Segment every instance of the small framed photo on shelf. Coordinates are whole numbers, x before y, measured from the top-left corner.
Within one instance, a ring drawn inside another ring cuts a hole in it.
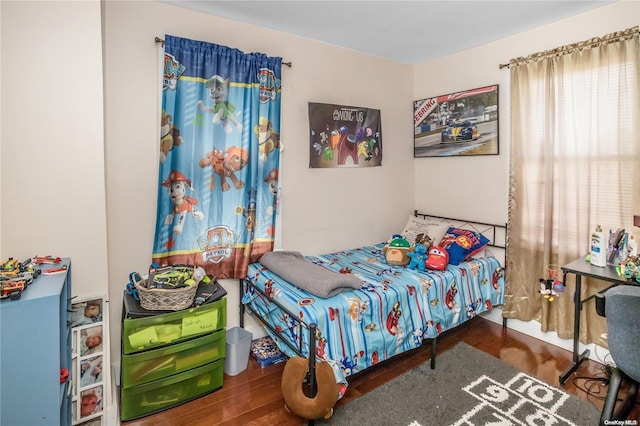
[[[96,354],[103,352],[103,329],[102,325],[96,325],[98,326],[89,327],[81,329],[79,334],[80,338],[80,356],[83,357]]]
[[[93,418],[97,415],[101,415],[103,408],[103,386],[99,385],[82,391],[80,392],[79,401],[79,419],[82,420],[91,417]]]
[[[80,362],[80,388],[84,388],[90,386],[102,383],[103,358],[102,354],[97,356],[83,359]]]
[[[104,304],[104,298],[96,298],[77,302],[72,304],[71,327],[74,327],[99,323],[103,321]]]

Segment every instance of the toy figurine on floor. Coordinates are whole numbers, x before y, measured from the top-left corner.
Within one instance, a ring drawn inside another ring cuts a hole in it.
[[[547,280],[541,278],[539,281],[540,283],[540,288],[539,293],[543,295],[549,302],[553,302],[558,294],[564,291],[564,283],[558,280],[550,279],[545,279]]]
[[[426,271],[425,263],[427,256],[427,249],[426,245],[422,244],[415,244],[415,252],[408,252],[407,254],[411,259],[408,265],[408,269],[417,269],[422,272]]]

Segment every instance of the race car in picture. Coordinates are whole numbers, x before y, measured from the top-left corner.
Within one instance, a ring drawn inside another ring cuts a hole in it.
[[[469,121],[461,121],[450,124],[446,129],[442,131],[442,142],[457,141],[464,141],[475,140],[479,138],[480,134],[478,129],[476,125]]]

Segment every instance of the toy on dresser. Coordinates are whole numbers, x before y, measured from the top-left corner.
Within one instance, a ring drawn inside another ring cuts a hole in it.
[[[42,269],[36,269],[33,259],[28,259],[21,263],[16,259],[12,257],[0,262],[0,299],[8,298],[11,300],[16,300],[20,298],[23,291],[42,273]],[[60,262],[60,257],[57,261]]]

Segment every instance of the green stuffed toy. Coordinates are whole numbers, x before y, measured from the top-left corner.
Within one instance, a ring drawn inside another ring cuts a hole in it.
[[[409,253],[411,249],[411,246],[407,240],[398,234],[394,234],[389,240],[383,249],[386,261],[388,265],[405,266],[410,262]]]

